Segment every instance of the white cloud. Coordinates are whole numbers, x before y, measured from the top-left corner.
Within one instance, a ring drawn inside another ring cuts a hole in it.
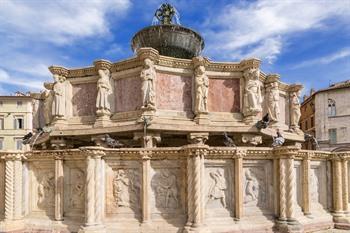
[[[0,0],[0,32],[9,34],[12,33],[17,36],[23,36],[28,38],[32,37],[36,40],[46,41],[58,44],[63,44],[68,43],[76,39],[95,35],[100,36],[107,34],[109,31],[106,16],[109,12],[113,13],[114,17],[119,17],[124,14],[131,4],[129,0],[67,0],[51,1],[33,0],[29,1],[23,0]]]
[[[208,29],[204,32],[208,43],[207,53],[214,56],[219,55],[225,59],[232,59],[243,58],[251,55],[264,58],[271,62],[280,54],[283,48],[283,41],[295,33],[317,28],[322,29],[325,25],[325,20],[332,19],[343,20],[341,21],[349,20],[350,14],[350,1],[312,0],[303,1],[299,0],[286,0],[280,1],[262,0],[257,2],[231,5],[226,6],[223,10],[210,17],[204,26]]]
[[[334,53],[321,57],[314,59],[304,61],[292,67],[292,69],[294,69],[306,67],[316,65],[322,65],[329,64],[340,59],[346,58],[350,57],[350,47],[346,47],[348,48],[344,48]]]
[[[29,88],[37,90],[43,89],[43,84],[41,81],[37,80],[32,80],[24,79],[16,77],[10,76],[5,70],[1,69],[0,70],[0,84],[4,84],[13,85],[21,87]]]

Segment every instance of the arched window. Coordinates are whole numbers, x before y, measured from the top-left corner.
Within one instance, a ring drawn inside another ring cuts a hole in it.
[[[328,116],[335,116],[336,114],[336,102],[332,99],[328,99]]]

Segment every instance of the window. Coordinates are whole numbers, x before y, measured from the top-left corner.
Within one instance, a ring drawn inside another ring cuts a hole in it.
[[[0,150],[3,150],[4,148],[4,139],[2,138],[0,138]]]
[[[314,127],[314,117],[311,117],[311,128]]]
[[[0,101],[0,107],[4,106],[3,105],[3,101]]]
[[[14,129],[24,129],[24,120],[23,116],[15,116],[14,123]]]
[[[334,100],[330,99],[328,99],[328,116],[335,116],[336,114],[336,104]]]
[[[335,144],[337,141],[337,130],[335,129],[329,129],[329,143],[331,144]]]
[[[22,139],[20,138],[16,138],[15,141],[16,150],[22,150],[23,148]]]
[[[4,117],[2,116],[0,116],[0,130],[3,130],[4,128]]]
[[[21,107],[22,105],[22,101],[17,101],[17,107]]]

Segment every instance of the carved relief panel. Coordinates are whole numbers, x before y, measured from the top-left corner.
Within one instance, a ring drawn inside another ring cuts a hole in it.
[[[315,212],[327,210],[329,206],[329,202],[331,199],[331,192],[328,193],[328,191],[330,183],[330,174],[327,174],[331,171],[327,167],[327,165],[325,161],[311,161],[309,181],[310,195],[311,210],[312,214],[315,214]]]
[[[3,161],[1,159],[0,164],[0,195],[0,219],[3,219],[4,215],[4,211],[5,207],[4,208],[5,185],[5,165]]]
[[[272,161],[266,160],[245,160],[243,167],[243,203],[246,215],[251,215],[272,214],[273,212],[274,195],[273,190],[273,175],[271,174],[273,170],[272,167]]]
[[[142,179],[140,163],[136,161],[121,161],[107,160],[106,181],[106,216],[111,218],[115,217],[138,218],[140,217],[141,195],[140,197],[141,185],[141,177]]]
[[[151,194],[150,198],[151,204],[151,211],[154,218],[171,218],[180,217],[184,214],[185,198],[185,177],[184,175],[186,171],[185,168],[185,164],[181,165],[184,162],[180,161],[175,161],[166,160],[162,161],[151,161]]]
[[[297,182],[293,183],[294,187],[294,198],[293,203],[294,201],[295,215],[299,216],[297,215],[303,216],[302,207],[303,197],[302,182],[303,176],[303,172],[301,164],[301,161],[294,161],[294,171],[293,169],[295,180]]]
[[[232,161],[228,160],[207,160],[205,164],[204,189],[204,199],[206,211],[206,217],[226,217],[232,216],[234,207],[234,190],[234,184],[232,181],[234,180],[233,173],[233,169],[234,167]]]
[[[71,216],[80,217],[84,213],[85,201],[85,161],[81,160],[74,161],[66,161],[64,169],[64,216]]]
[[[55,172],[54,160],[50,161],[36,161],[30,163],[30,180],[31,178],[30,186],[31,184],[30,191],[31,189],[30,196],[30,211],[32,215],[42,215],[53,216],[54,212],[55,200]]]

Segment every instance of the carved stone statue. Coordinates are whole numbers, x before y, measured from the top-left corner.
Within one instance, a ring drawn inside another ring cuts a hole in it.
[[[210,200],[214,200],[219,199],[224,208],[226,208],[225,190],[227,189],[226,181],[223,175],[220,171],[219,169],[214,172],[210,172],[209,174],[211,178],[212,178],[214,182],[212,184],[209,189],[208,199],[208,203]]]
[[[151,109],[155,109],[155,87],[154,85],[156,74],[153,61],[147,58],[144,61],[144,67],[142,71],[141,70],[142,88],[142,96],[143,108]]]
[[[176,13],[176,12],[175,8],[168,3],[163,3],[160,8],[157,9],[155,13],[155,17],[158,19],[161,24],[172,24],[172,19]]]
[[[64,76],[57,74],[55,74],[53,75],[55,82],[53,86],[53,90],[54,96],[52,108],[52,114],[54,117],[63,118],[65,115],[65,82],[66,78]]]
[[[110,71],[107,69],[100,69],[99,68],[98,73],[100,77],[97,83],[97,90],[98,90],[96,103],[97,115],[109,115],[110,113],[110,104],[108,98],[111,92],[110,75]]]
[[[53,172],[49,172],[46,174],[40,174],[42,175],[39,179],[37,191],[38,193],[38,199],[37,204],[39,208],[45,209],[49,207],[53,207],[54,206],[55,186],[55,177]]]
[[[259,185],[258,181],[251,173],[249,169],[247,169],[245,173],[245,180],[246,180],[245,184],[245,188],[244,190],[245,194],[244,199],[244,203],[257,202],[259,197]]]
[[[197,114],[201,113],[205,113],[208,111],[207,106],[208,95],[209,81],[208,77],[205,73],[205,67],[203,66],[198,66],[195,71],[195,87],[196,91],[195,112]]]
[[[121,170],[118,170],[115,177],[113,181],[113,195],[115,199],[116,203],[118,207],[130,207],[130,198],[129,191],[130,181],[127,175],[124,170],[120,169]]]
[[[52,113],[53,97],[53,84],[51,83],[45,83],[44,85],[46,89],[41,93],[41,97],[43,100],[43,113],[44,121],[45,125],[49,125],[51,123],[52,117]]]
[[[267,104],[269,116],[272,121],[278,122],[280,118],[279,99],[279,95],[278,82],[274,82],[269,85],[271,85],[268,89]]]
[[[262,110],[261,104],[262,102],[261,89],[261,85],[259,79],[260,72],[259,69],[254,68],[250,68],[246,70],[245,70],[243,74],[243,75],[245,79],[244,98],[243,112],[244,116],[254,116],[261,112]]]
[[[291,128],[295,130],[299,129],[299,120],[301,115],[300,108],[300,103],[299,99],[300,91],[295,91],[297,92],[292,92],[290,95],[290,122]]]

